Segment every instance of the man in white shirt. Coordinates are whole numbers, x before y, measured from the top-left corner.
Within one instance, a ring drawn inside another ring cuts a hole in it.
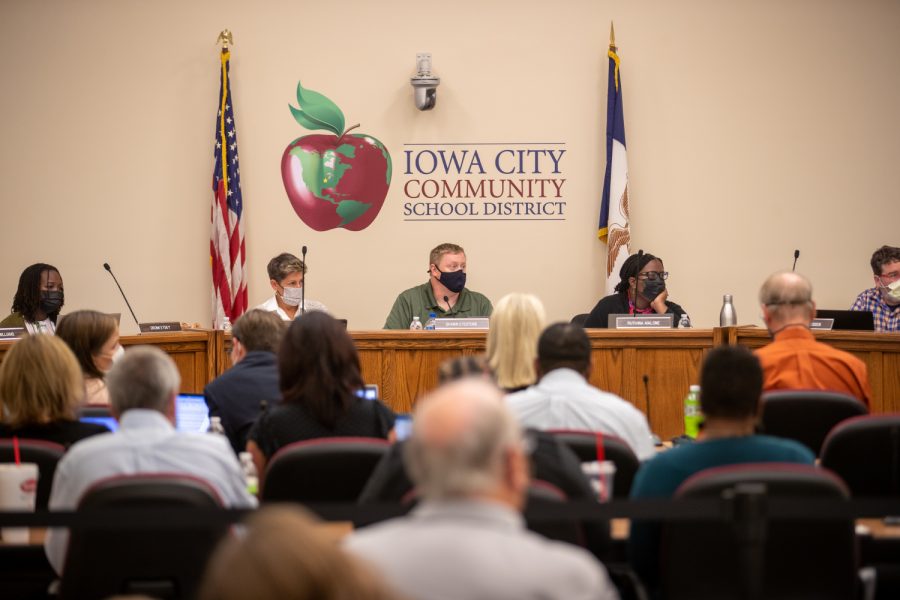
[[[495,600],[576,600],[580,599],[611,600],[619,597],[602,566],[584,549],[547,539],[527,530],[521,514],[529,479],[521,429],[504,405],[501,391],[488,382],[471,379],[445,385],[418,403],[412,434],[403,450],[409,474],[423,500],[410,515],[358,530],[346,539],[346,549],[371,563],[404,596],[421,600],[488,598]]]
[[[655,450],[651,432],[645,415],[630,403],[613,394],[599,390],[588,383],[587,379],[591,365],[590,341],[582,327],[566,323],[558,323],[548,327],[539,338],[536,364],[539,382],[527,389],[506,396],[507,404],[523,426],[544,430],[553,429],[571,429],[604,433],[622,438],[641,461],[655,456]]]
[[[256,506],[257,500],[248,493],[240,466],[225,436],[178,432],[174,428],[176,398],[180,385],[180,375],[171,358],[157,348],[143,346],[128,350],[106,376],[112,412],[119,419],[120,429],[114,433],[102,434],[74,445],[61,460],[56,470],[49,503],[50,511],[75,510],[84,494],[96,481],[115,476],[154,473],[182,473],[203,479],[215,489],[224,506],[236,508],[251,508]],[[49,529],[45,545],[48,559],[58,574],[62,573],[68,541],[68,531],[64,529]]]

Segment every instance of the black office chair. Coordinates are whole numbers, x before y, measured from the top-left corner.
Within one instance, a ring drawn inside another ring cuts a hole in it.
[[[576,325],[583,327],[589,316],[589,313],[581,313],[573,316],[570,322],[571,324]]]
[[[616,472],[613,482],[613,499],[628,499],[636,472],[640,466],[640,462],[628,444],[620,438],[612,435],[580,430],[549,430],[553,435],[571,449],[581,462],[589,462],[601,460],[610,460],[616,464]],[[598,454],[598,440],[601,446]]]
[[[193,598],[203,575],[209,557],[220,540],[228,531],[227,525],[194,525],[138,522],[127,526],[95,526],[71,529],[60,593],[61,599],[100,599],[119,594],[141,594],[162,599]],[[78,511],[93,511],[117,508],[199,508],[214,510],[223,507],[218,494],[207,482],[194,477],[178,474],[150,474],[112,477],[98,482],[86,491],[79,504]]]
[[[35,505],[37,510],[46,509],[57,464],[65,452],[65,447],[56,443],[40,440],[19,438],[20,461],[24,463],[35,463],[38,467],[38,479]],[[11,463],[15,462],[14,442],[11,438],[2,438],[0,442],[0,463]]]
[[[868,410],[864,404],[853,396],[839,392],[811,390],[784,390],[765,393],[762,398],[760,424],[762,433],[795,440],[805,445],[818,456],[826,436],[833,427],[845,419],[866,414]]]
[[[261,498],[264,502],[279,501],[310,502],[355,502],[376,466],[386,453],[390,445],[386,440],[375,438],[353,437],[335,437],[309,440],[294,443],[281,448],[268,463],[261,486]]]
[[[99,404],[88,404],[78,408],[76,412],[78,418],[87,417],[91,417],[108,418],[113,416],[111,410],[110,406]]]
[[[900,496],[900,412],[865,416],[848,419],[835,426],[826,438],[822,448],[821,464],[839,475],[848,486],[854,497]]]
[[[752,573],[752,562],[742,562],[745,539],[731,521],[666,522],[662,528],[660,560],[664,597],[672,599],[744,599],[753,587],[759,593],[756,597],[773,600],[807,598],[844,600],[855,597],[857,559],[853,518],[795,521],[769,520],[763,529],[761,573]],[[829,471],[806,465],[771,463],[753,463],[713,468],[698,473],[683,483],[674,494],[676,499],[720,497],[747,484],[763,484],[766,498],[821,499],[849,499],[849,492],[841,480]]]

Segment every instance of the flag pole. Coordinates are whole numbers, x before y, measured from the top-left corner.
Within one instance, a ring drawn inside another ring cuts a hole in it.
[[[615,39],[614,24],[612,20],[610,23],[610,36],[609,49],[614,52],[616,52],[617,48],[615,44]]]
[[[221,44],[223,50],[228,50],[230,46],[234,45],[232,32],[228,29],[223,29],[220,33],[217,39],[217,44]]]

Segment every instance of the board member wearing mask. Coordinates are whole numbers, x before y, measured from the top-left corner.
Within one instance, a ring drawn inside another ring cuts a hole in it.
[[[451,243],[443,243],[431,250],[428,270],[429,280],[425,283],[402,292],[396,299],[383,329],[408,329],[414,317],[418,316],[422,324],[426,324],[430,313],[434,313],[437,317],[461,318],[470,317],[490,317],[493,308],[489,299],[482,294],[466,289],[466,257],[464,249],[459,245]]]
[[[304,278],[307,268],[297,257],[289,253],[282,253],[270,260],[267,267],[268,274],[270,278],[270,284],[274,292],[274,296],[265,302],[254,308],[277,313],[284,321],[291,321],[301,314],[301,300]],[[325,305],[308,297],[303,299],[306,312],[313,311],[329,312]]]
[[[676,328],[681,316],[685,311],[682,307],[668,300],[668,292],[666,282],[669,274],[665,270],[661,259],[649,253],[631,255],[623,264],[619,273],[620,281],[615,288],[616,293],[601,299],[592,310],[584,324],[585,328],[607,328],[609,314],[673,314]]]
[[[64,294],[63,281],[57,267],[44,263],[37,263],[28,267],[21,273],[17,290],[12,303],[12,313],[0,322],[0,328],[24,327],[28,333],[54,333],[58,316],[64,304]]]

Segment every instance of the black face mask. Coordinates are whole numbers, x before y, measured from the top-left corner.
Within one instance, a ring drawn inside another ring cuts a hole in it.
[[[466,274],[463,270],[448,272],[443,272],[435,266],[435,267],[441,274],[439,278],[439,281],[452,292],[458,293],[465,287],[466,279]]]
[[[667,288],[664,281],[659,279],[654,280],[649,280],[645,281],[644,288],[640,295],[644,296],[647,300],[652,301]]]
[[[48,315],[56,314],[60,311],[64,303],[64,291],[41,291],[40,301],[39,305],[41,310]]]

